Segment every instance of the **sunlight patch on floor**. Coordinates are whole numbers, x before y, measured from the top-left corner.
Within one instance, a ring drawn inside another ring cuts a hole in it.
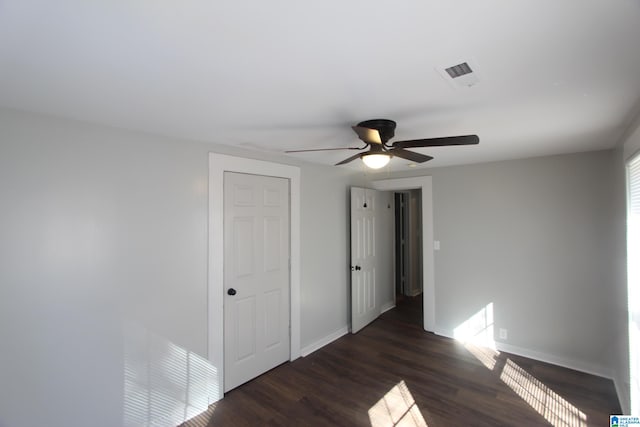
[[[465,348],[483,364],[487,369],[492,370],[495,368],[497,361],[500,352],[491,347],[487,346],[481,346],[471,343],[466,343]]]
[[[555,427],[586,427],[587,416],[585,414],[515,363],[508,358],[500,377],[500,379],[542,416]]]
[[[213,403],[215,404],[210,405],[206,411],[188,420],[184,423],[178,427],[208,427],[214,414],[217,404],[218,403]]]
[[[508,358],[500,374],[500,379],[521,398],[555,427],[586,427],[587,416],[577,408],[530,374]],[[500,353],[496,348],[494,337],[494,308],[493,303],[489,303],[454,329],[454,338],[463,343],[466,349],[489,370],[495,371]]]
[[[390,390],[374,405],[369,409],[368,414],[372,427],[391,427],[395,426],[412,427],[428,427],[428,426],[406,384],[404,381],[401,381]]]

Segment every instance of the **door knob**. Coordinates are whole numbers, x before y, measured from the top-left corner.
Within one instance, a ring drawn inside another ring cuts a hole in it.
[[[229,288],[227,292],[228,295],[232,296],[236,295],[237,292],[236,291],[234,288]]]
[[[352,271],[356,270],[357,271],[361,270],[361,267],[357,265],[354,267],[353,265],[351,268]]]

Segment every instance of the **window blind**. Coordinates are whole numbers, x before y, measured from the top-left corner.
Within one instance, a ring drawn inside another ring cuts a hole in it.
[[[630,384],[630,392],[631,414],[640,414],[640,154],[636,154],[627,164],[627,187],[628,191],[627,202],[627,273],[629,328]]]
[[[629,209],[630,213],[636,215],[640,215],[640,154],[638,154],[630,161],[628,165],[629,197]]]

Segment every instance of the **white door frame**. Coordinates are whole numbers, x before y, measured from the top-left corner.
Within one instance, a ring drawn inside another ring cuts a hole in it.
[[[291,260],[290,275],[290,322],[291,327],[290,346],[290,361],[300,357],[300,171],[298,167],[281,164],[214,153],[209,153],[209,179],[208,280],[208,358],[217,371],[218,398],[222,398],[224,393],[224,273],[224,219],[223,214],[224,202],[224,172],[234,172],[286,178],[290,181],[290,255]]]
[[[378,180],[372,182],[372,187],[377,190],[386,191],[392,191],[416,189],[422,189],[422,223],[423,231],[422,235],[423,243],[423,297],[424,315],[423,326],[426,331],[435,332],[436,324],[436,316],[434,262],[434,250],[433,203],[432,180],[431,176],[420,177]]]

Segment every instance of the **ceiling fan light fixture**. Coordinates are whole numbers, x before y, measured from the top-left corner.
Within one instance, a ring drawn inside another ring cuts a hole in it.
[[[433,147],[460,145],[471,145],[480,143],[477,135],[467,135],[396,141],[390,144],[388,140],[393,137],[397,122],[387,119],[374,119],[361,122],[351,128],[366,145],[359,147],[350,147],[296,150],[290,150],[285,152],[290,153],[317,151],[344,150],[356,150],[360,152],[335,164],[337,166],[347,164],[360,158],[369,169],[380,169],[387,165],[392,157],[400,158],[411,162],[420,164],[433,159],[434,157],[406,149],[410,148]],[[368,151],[363,152],[366,148]]]
[[[360,157],[366,166],[372,169],[379,169],[385,166],[389,163],[391,155],[387,154],[365,154]]]

